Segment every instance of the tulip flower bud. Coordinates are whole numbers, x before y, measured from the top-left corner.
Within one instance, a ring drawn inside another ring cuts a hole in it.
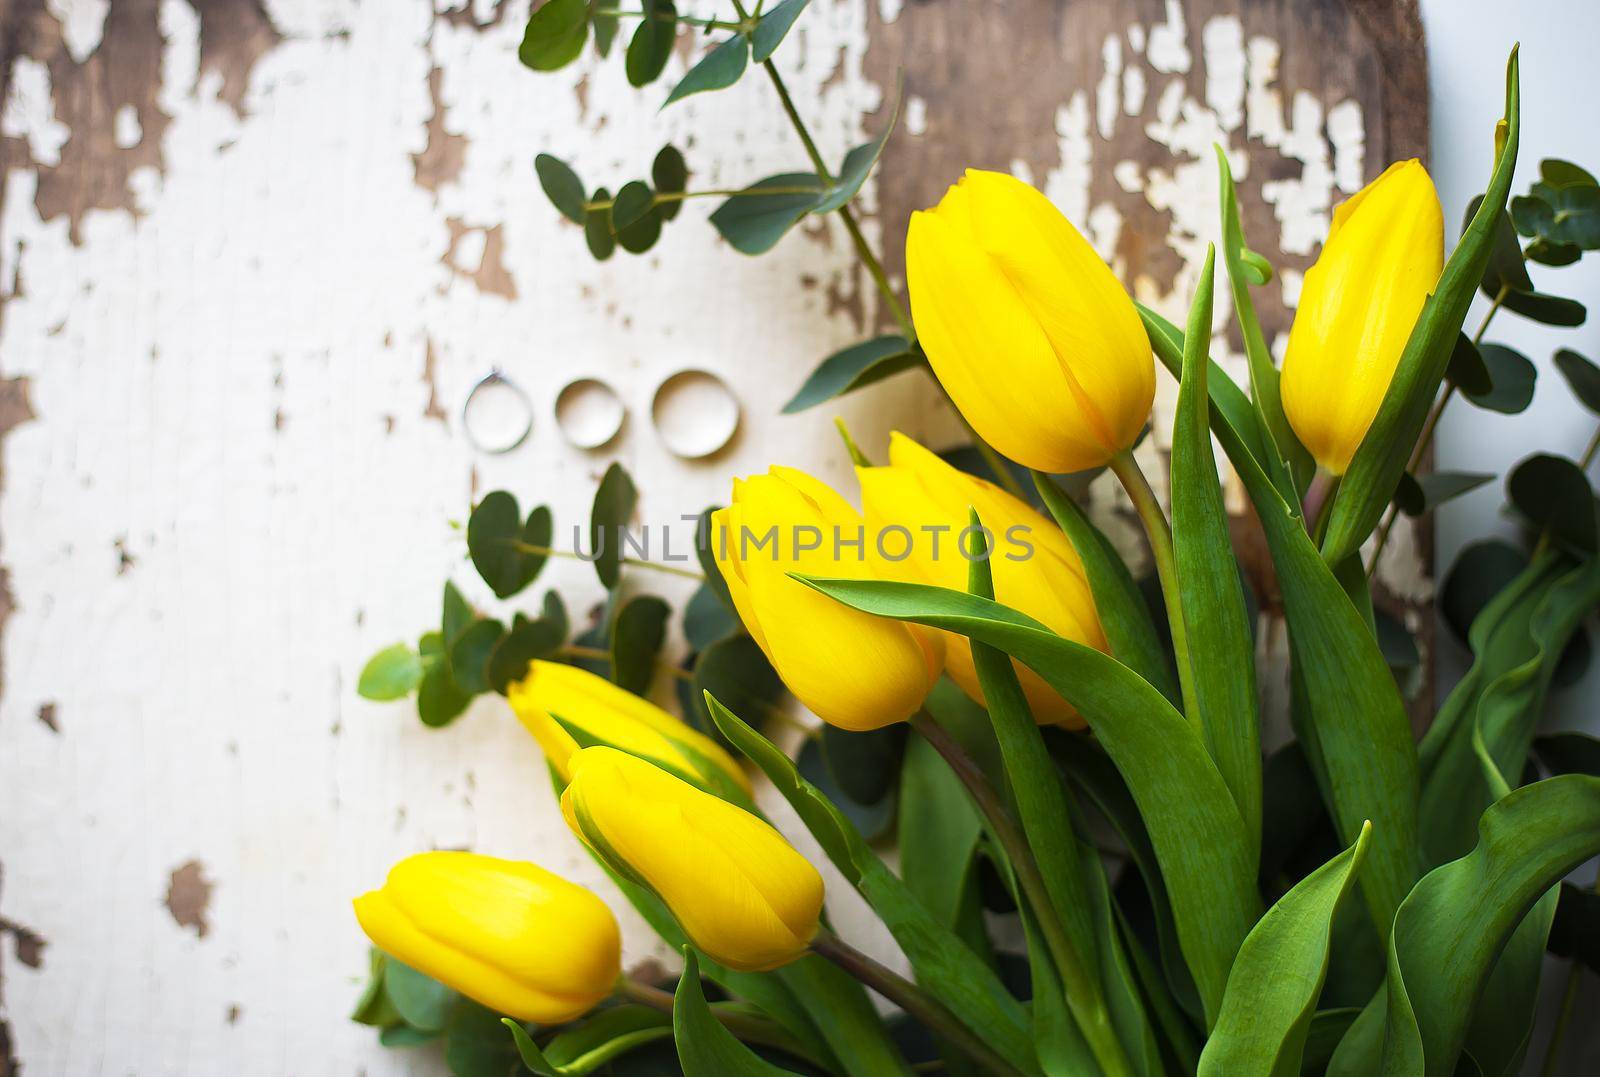
[[[743,770],[721,746],[652,703],[591,672],[563,663],[535,660],[524,679],[509,686],[507,699],[518,718],[539,743],[548,761],[564,779],[571,780],[570,759],[582,746],[578,741],[605,743],[664,767],[704,788],[713,788],[727,780],[748,794],[751,786]]]
[[[578,752],[572,760],[573,777],[561,799],[563,813],[574,832],[606,861],[660,896],[695,946],[721,964],[741,971],[764,971],[784,965],[804,953],[817,929],[825,890],[820,874],[772,826],[750,812],[702,791],[643,760],[607,747],[590,747]]]
[[[611,994],[620,972],[620,933],[612,913],[596,895],[533,864],[462,852],[438,851],[413,855],[393,866],[383,887],[356,898],[353,906],[364,933],[385,953],[501,1014],[523,1021],[554,1025],[577,1018]]]
[[[1435,289],[1443,267],[1443,216],[1435,187],[1419,160],[1398,162],[1335,210],[1330,231],[1316,262],[1305,276],[1282,367],[1281,396],[1285,413],[1297,437],[1322,467],[1335,475],[1343,475],[1379,409],[1426,297]]]
[[[921,344],[937,376],[968,423],[999,452],[1031,468],[1052,472],[1073,472],[1101,466],[1134,443],[1149,415],[1154,393],[1154,361],[1149,341],[1131,300],[1100,256],[1043,194],[1010,175],[970,169],[933,209],[913,213],[907,237],[906,266],[913,317]]]
[[[1104,651],[1107,645],[1083,566],[1075,549],[1058,527],[1024,502],[993,485],[959,470],[899,432],[891,433],[889,466],[857,468],[869,533],[900,523],[914,536],[905,558],[881,558],[875,565],[885,578],[930,584],[965,591],[973,545],[965,534],[970,526],[969,508],[975,509],[988,535],[989,558],[996,600],[1030,616],[1067,639]],[[1032,671],[1014,661],[1022,688],[1040,724],[1058,723],[1078,728],[1084,724],[1074,708]],[[946,672],[975,702],[984,702],[966,636],[950,633],[946,639]]]
[[[815,714],[832,725],[857,732],[877,728],[908,718],[918,709],[943,667],[942,647],[935,632],[851,609],[790,578],[788,573],[863,580],[874,576],[868,556],[876,537],[867,533],[861,516],[831,488],[808,475],[790,468],[773,467],[768,474],[735,481],[732,505],[713,515],[714,553],[742,621],[790,690]]]

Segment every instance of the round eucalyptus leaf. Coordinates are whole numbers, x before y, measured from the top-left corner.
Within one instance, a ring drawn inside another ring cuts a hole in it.
[[[424,974],[390,957],[386,966],[384,983],[390,998],[406,1024],[425,1033],[437,1033],[443,1030],[460,996],[452,989]]]
[[[592,26],[597,54],[603,58],[608,56],[619,27],[620,19],[617,14],[597,10],[592,18]]]
[[[1551,675],[1551,686],[1553,690],[1561,690],[1575,685],[1585,677],[1592,659],[1592,641],[1588,631],[1581,623],[1576,629],[1563,650]]]
[[[1558,189],[1571,186],[1582,186],[1593,187],[1600,185],[1592,174],[1578,165],[1561,159],[1547,158],[1540,161],[1540,173],[1542,181],[1547,185]]]
[[[1517,234],[1508,214],[1503,209],[1498,215],[1490,253],[1481,283],[1481,290],[1491,298],[1495,297],[1503,286],[1512,291],[1530,292],[1534,289],[1526,268]],[[1478,194],[1468,205],[1462,227],[1465,232],[1482,204],[1483,196]]]
[[[651,178],[656,190],[664,194],[681,194],[686,190],[689,173],[684,156],[670,143],[659,151],[652,164]],[[681,211],[682,201],[674,199],[659,203],[656,208],[663,221],[670,221]]]
[[[694,694],[698,701],[707,690],[730,711],[754,727],[760,727],[784,693],[783,683],[753,638],[741,633],[729,636],[705,648],[696,660],[694,668]]]
[[[637,491],[630,476],[620,463],[613,462],[604,474],[596,492],[591,510],[589,534],[589,556],[593,558],[597,574],[601,582],[608,590],[615,587],[620,578],[624,533],[637,505]]]
[[[696,63],[674,87],[664,103],[663,107],[693,94],[722,89],[732,85],[741,77],[749,61],[749,39],[744,33],[737,33],[719,44]]]
[[[537,577],[547,559],[553,536],[553,518],[548,506],[538,506],[523,522],[515,496],[505,491],[494,491],[487,495],[473,510],[468,522],[467,541],[469,555],[480,576],[498,598],[507,598],[520,592]]]
[[[529,665],[535,660],[552,657],[565,644],[568,627],[563,609],[558,616],[553,616],[547,596],[546,615],[537,620],[523,620],[498,639],[488,657],[486,675],[489,688],[504,695],[511,684],[526,676]]]
[[[518,53],[519,61],[535,71],[554,71],[575,60],[581,52],[589,33],[589,0],[547,0],[531,14]]]
[[[591,208],[587,210],[584,225],[586,242],[593,257],[600,262],[608,259],[614,252],[616,244],[611,224],[611,207]],[[596,188],[592,198],[594,202],[609,202],[611,197],[607,188]]]
[[[450,650],[450,667],[457,686],[469,696],[489,691],[491,687],[488,675],[488,663],[491,655],[505,632],[504,626],[497,620],[483,619],[473,623],[457,637]]]
[[[1527,196],[1515,196],[1510,201],[1510,213],[1513,224],[1519,234],[1529,238],[1551,235],[1554,227],[1555,209],[1541,199]]]
[[[406,643],[396,643],[374,654],[362,670],[358,680],[357,693],[364,698],[377,701],[388,701],[403,698],[418,687],[423,674],[423,663],[420,655]]]
[[[633,254],[641,254],[649,250],[659,238],[662,227],[662,217],[653,209],[631,224],[617,232],[617,242],[625,250]]]
[[[649,185],[640,180],[627,182],[619,191],[612,207],[612,226],[619,233],[647,216],[654,205],[654,194]]]
[[[1475,406],[1505,414],[1516,414],[1526,409],[1533,397],[1537,372],[1532,362],[1515,350],[1499,344],[1485,344],[1478,349],[1492,383],[1492,388],[1485,393],[1463,392]]]
[[[1572,264],[1581,258],[1582,248],[1574,244],[1556,242],[1541,238],[1532,243],[1524,250],[1528,259],[1543,265],[1554,267],[1560,267]]]
[[[648,693],[665,635],[671,608],[664,600],[652,595],[640,595],[629,598],[617,608],[611,633],[612,681],[636,695],[644,696]]]
[[[1541,762],[1554,774],[1583,774],[1600,778],[1600,739],[1579,731],[1562,731],[1539,736],[1535,739],[1533,747]]]
[[[721,639],[738,631],[741,623],[727,604],[719,597],[708,582],[697,588],[686,605],[683,614],[683,629],[685,638],[693,650],[703,650]]]
[[[1505,308],[1539,323],[1559,327],[1575,327],[1583,324],[1586,319],[1586,309],[1582,303],[1576,300],[1537,292],[1525,292],[1511,291],[1505,297],[1503,303]]]
[[[818,738],[807,738],[796,762],[797,768],[802,777],[814,785],[850,819],[868,842],[877,841],[889,833],[893,823],[896,797],[890,793],[874,803],[864,804],[851,797],[838,783],[826,763],[823,750]]]
[[[1441,504],[1459,497],[1492,481],[1496,477],[1491,473],[1441,471],[1427,474],[1417,479],[1405,473],[1397,489],[1395,503],[1408,516],[1419,516]]]
[[[1564,348],[1555,353],[1554,362],[1578,400],[1593,413],[1600,414],[1600,367],[1575,351]]]
[[[585,199],[582,181],[566,163],[549,154],[541,153],[535,158],[535,170],[541,187],[548,199],[567,219],[580,226],[585,223]]]
[[[1499,539],[1488,539],[1465,547],[1446,575],[1439,593],[1438,608],[1442,617],[1463,644],[1467,643],[1470,626],[1481,610],[1507,585],[1528,566],[1528,555],[1521,548]]]
[[[445,1028],[445,1059],[450,1073],[456,1077],[503,1077],[518,1072],[523,1065],[513,1037],[502,1024],[498,1014],[469,999],[463,998],[453,1012]]]
[[[419,685],[417,701],[418,716],[425,725],[436,728],[447,725],[465,711],[472,698],[456,684],[450,663],[441,661],[430,665],[426,670]]]
[[[711,214],[710,219],[719,234],[741,253],[752,255],[761,254],[772,248],[798,221],[813,209],[825,191],[819,177],[811,173],[785,173],[761,180],[729,198]]]
[[[1586,475],[1572,460],[1548,454],[1537,454],[1521,462],[1511,473],[1507,483],[1508,497],[1517,510],[1537,527],[1546,530],[1554,540],[1584,554],[1593,555],[1596,551],[1597,528],[1594,496]]]
[[[478,619],[478,615],[453,582],[447,581],[444,586],[442,605],[440,652],[447,655],[450,648],[463,631]]]
[[[906,744],[906,726],[900,722],[877,730],[856,733],[824,725],[820,739],[826,765],[838,786],[851,798],[861,804],[875,804],[887,795],[894,786]]]
[[[630,84],[636,87],[645,86],[660,76],[670,56],[676,33],[676,12],[671,0],[643,0],[642,6],[643,14],[626,50],[625,61],[626,76]]]
[[[1447,379],[1464,392],[1470,394],[1485,394],[1491,392],[1494,386],[1492,377],[1478,348],[1466,334],[1458,333],[1457,341],[1447,367]]]

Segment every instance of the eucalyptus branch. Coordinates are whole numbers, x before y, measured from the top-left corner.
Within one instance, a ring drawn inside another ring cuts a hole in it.
[[[668,11],[657,11],[649,14],[642,10],[626,10],[618,8],[595,7],[592,12],[593,16],[602,17],[627,18],[650,18],[654,21],[679,24],[708,29],[725,29],[738,32],[748,32],[754,29],[753,21],[735,22],[678,15]]]
[[[705,578],[701,573],[656,562],[634,558],[623,557],[619,560],[622,565],[640,568],[704,582]],[[514,549],[522,553],[590,562],[594,561],[595,557],[586,557],[575,552],[556,549],[557,548],[514,541],[508,544]]]
[[[1170,525],[1145,475],[1129,451],[1125,451],[1112,459],[1108,465],[1127,491],[1148,537],[1165,604],[1176,656],[1185,715],[1199,729],[1200,717],[1177,576],[1175,553]]]
[[[907,979],[851,946],[825,928],[820,928],[810,944],[813,952],[831,962],[920,1021],[939,1037],[962,1052],[981,1067],[982,1072],[1007,1077],[1022,1077],[1022,1073],[992,1049],[955,1016],[944,1004]]]
[[[712,189],[696,191],[668,192],[653,191],[652,206],[663,203],[680,202],[688,199],[702,197],[765,197],[773,195],[813,195],[818,193],[815,186],[770,186],[757,189]],[[612,198],[583,202],[584,210],[595,211],[613,208],[618,199]]]

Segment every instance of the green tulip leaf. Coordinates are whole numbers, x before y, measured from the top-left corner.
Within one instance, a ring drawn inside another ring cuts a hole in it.
[[[498,598],[508,598],[522,591],[536,578],[546,562],[553,535],[553,518],[548,506],[537,506],[523,522],[516,498],[506,491],[494,491],[485,497],[473,510],[467,525],[467,543],[469,554],[480,576]]]
[[[562,1072],[557,1076],[592,1073],[638,1047],[671,1038],[671,1015],[644,1005],[620,1005],[597,1011],[551,1038],[541,1055],[548,1065]]]
[[[679,1059],[685,1073],[725,1075],[729,1077],[775,1077],[792,1073],[766,1062],[747,1047],[716,1019],[706,1001],[699,979],[698,958],[692,946],[684,946],[684,969],[675,994],[672,1017],[673,1033]]]
[[[1334,914],[1353,883],[1368,844],[1370,825],[1364,826],[1355,844],[1302,880],[1270,908],[1244,941],[1229,977],[1221,1014],[1200,1058],[1199,1077],[1222,1077],[1246,1073],[1292,1077],[1300,1073],[1305,1042],[1328,967]]]
[[[810,212],[826,189],[818,176],[811,173],[785,173],[763,179],[730,197],[709,216],[718,233],[736,250],[747,255],[757,255],[769,250],[802,218]]]
[[[1464,395],[1476,406],[1505,414],[1518,414],[1527,408],[1533,397],[1537,372],[1532,362],[1514,349],[1499,344],[1485,344],[1478,350],[1492,385],[1489,391],[1481,393],[1464,389]]]
[[[772,56],[810,0],[783,0],[769,11],[762,15],[752,34],[752,57],[756,63],[764,62]]]
[[[1261,429],[1259,438],[1262,448],[1270,450],[1260,460],[1274,482],[1290,501],[1309,479],[1316,465],[1291,428],[1281,400],[1279,371],[1274,364],[1249,291],[1249,285],[1265,285],[1271,278],[1271,266],[1264,258],[1248,249],[1242,228],[1235,185],[1225,150],[1219,143],[1213,146],[1218,163],[1221,196],[1222,252],[1248,362],[1253,410]]]
[[[1034,1067],[1027,1015],[990,968],[953,931],[942,925],[868,846],[847,818],[811,783],[802,778],[787,756],[725,707],[712,695],[705,698],[714,721],[723,734],[762,770],[791,805],[833,863],[868,902],[907,955],[919,983],[928,988],[995,1051],[1026,1073]]]
[[[561,1073],[545,1056],[523,1026],[511,1018],[502,1018],[501,1022],[510,1033],[523,1066],[529,1072],[538,1077],[561,1077]]]
[[[611,634],[611,655],[612,681],[635,695],[645,696],[654,677],[656,664],[666,636],[667,623],[672,609],[664,600],[652,595],[639,595],[628,598],[615,610]]]
[[[1503,287],[1512,292],[1530,292],[1534,290],[1515,228],[1508,212],[1502,209],[1495,220],[1489,256],[1480,284],[1481,291],[1491,299],[1496,298]],[[1461,227],[1462,234],[1471,228],[1485,197],[1477,194],[1469,203]]]
[[[1446,263],[1434,293],[1428,297],[1406,344],[1385,397],[1342,480],[1328,520],[1321,552],[1329,565],[1339,564],[1359,549],[1391,501],[1437,393],[1477,286],[1482,281],[1514,172],[1520,133],[1520,98],[1517,54],[1514,49],[1507,65],[1504,141],[1500,147],[1486,197]],[[1382,820],[1375,819],[1375,846],[1399,837],[1387,832]],[[1383,862],[1380,848],[1374,847],[1374,867]]]
[[[1212,446],[1206,378],[1212,303],[1213,255],[1209,250],[1190,313],[1185,339],[1184,363],[1174,424],[1171,468],[1172,526],[1175,558],[1198,716],[1207,749],[1232,794],[1248,834],[1259,835],[1261,816],[1261,765],[1253,636],[1247,617],[1238,564],[1234,554]]]
[[[848,347],[829,356],[812,373],[794,396],[782,409],[782,414],[794,414],[874,383],[896,373],[926,365],[926,360],[919,349],[899,335],[887,335]]]
[[[518,53],[519,62],[536,71],[553,71],[565,66],[579,56],[587,39],[589,30],[589,0],[546,0],[530,16]]]
[[[1233,797],[1193,727],[1154,687],[1108,655],[1058,636],[1016,611],[979,597],[932,586],[875,581],[796,578],[854,609],[951,631],[999,649],[1029,666],[1081,713],[1122,774],[1140,808],[1170,891],[1180,941],[1209,1018],[1214,1019],[1234,954],[1259,913],[1252,835],[1247,834]]]
[[[1555,541],[1582,553],[1594,554],[1597,544],[1596,507],[1594,495],[1584,471],[1568,459],[1548,454],[1536,454],[1519,463],[1507,479],[1507,495],[1513,506],[1536,526],[1547,530]]]
[[[1386,988],[1359,1017],[1334,1055],[1328,1072],[1332,1077],[1421,1075],[1452,1077],[1465,1043],[1475,1005],[1502,949],[1535,903],[1570,871],[1600,851],[1600,779],[1567,774],[1512,791],[1486,810],[1479,821],[1477,845],[1470,854],[1435,869],[1422,879],[1398,909],[1389,945]]]
[[[1564,348],[1555,352],[1554,361],[1576,398],[1592,412],[1600,415],[1600,367],[1575,351]]]
[[[1068,537],[1083,564],[1095,606],[1113,656],[1157,688],[1174,704],[1180,699],[1172,664],[1139,587],[1111,542],[1051,477],[1034,471],[1033,482],[1046,509]]]
[[[1416,479],[1408,473],[1403,476],[1396,493],[1396,505],[1407,515],[1413,517],[1421,516],[1441,504],[1461,496],[1492,481],[1497,476],[1488,473],[1442,471],[1429,473]]]
[[[666,106],[693,94],[727,88],[737,82],[747,66],[749,58],[749,39],[744,33],[737,33],[719,44],[696,63],[674,87],[662,107]]]
[[[628,82],[635,87],[645,86],[660,76],[671,54],[677,30],[677,13],[671,0],[642,0],[642,16],[626,50],[625,59],[625,71]]]
[[[613,462],[607,469],[598,485],[591,509],[589,533],[590,550],[600,582],[610,591],[620,581],[624,533],[637,505],[637,491],[630,476],[620,463]]]
[[[1214,383],[1219,371],[1213,360],[1207,375],[1213,430],[1251,498],[1268,543],[1278,577],[1291,641],[1300,705],[1290,713],[1342,840],[1351,845],[1368,819],[1375,829],[1360,885],[1372,919],[1381,932],[1416,877],[1416,809],[1418,790],[1416,752],[1404,701],[1368,621],[1309,538],[1303,519],[1273,485],[1241,432],[1250,417],[1231,382]],[[1147,330],[1158,357],[1170,369],[1181,369],[1182,335],[1146,315]]]
[[[1264,468],[1268,459],[1250,399],[1213,359],[1208,366],[1206,381],[1211,404],[1213,433],[1223,436],[1217,425],[1221,423],[1230,440],[1223,444],[1232,460],[1235,453],[1243,453],[1255,461],[1257,467]],[[1135,307],[1144,325],[1157,357],[1175,378],[1182,378],[1183,331],[1152,310],[1136,302]]]
[[[957,777],[927,741],[914,736],[907,741],[900,782],[897,843],[902,877],[908,889],[939,923],[954,930],[983,956],[989,945],[980,908],[976,859],[984,833],[983,820]]]
[[[689,170],[681,152],[670,144],[660,150],[652,163],[651,178],[658,194],[681,194],[686,190]],[[655,210],[663,221],[669,221],[676,217],[682,207],[682,201],[677,198],[658,202]]]
[[[374,654],[363,668],[358,679],[357,693],[364,698],[376,701],[390,701],[403,698],[416,690],[423,676],[423,662],[418,653],[405,643],[396,643]]]
[[[603,208],[587,208],[584,225],[585,239],[591,255],[598,261],[606,261],[615,251],[616,241],[611,222],[611,208],[607,206]],[[609,190],[603,186],[593,192],[592,201],[596,203],[608,203],[611,198]]]
[[[585,192],[581,179],[566,163],[549,154],[541,153],[535,158],[535,171],[543,192],[559,212],[573,223],[582,226],[585,222]]]

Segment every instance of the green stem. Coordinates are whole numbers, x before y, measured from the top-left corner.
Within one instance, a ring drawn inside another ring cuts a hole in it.
[[[649,570],[704,582],[705,578],[701,573],[664,564],[640,559],[624,557],[620,559],[620,564]],[[594,558],[584,557],[574,552],[561,550],[552,547],[523,543],[519,541],[512,541],[508,544],[514,549],[523,553],[592,562]]]
[[[1194,675],[1188,649],[1172,536],[1170,525],[1148,480],[1129,450],[1114,456],[1108,465],[1127,491],[1148,537],[1165,604],[1176,656],[1185,715],[1199,731],[1200,715],[1194,683]]]
[[[911,717],[910,725],[944,759],[968,791],[1006,855],[1043,934],[1082,1032],[1107,1077],[1124,1077],[1132,1072],[1121,1043],[1117,1039],[1098,982],[1085,967],[1057,914],[1036,859],[1020,827],[999,794],[978,765],[943,728],[922,710]]]
[[[941,1002],[905,978],[848,944],[825,928],[819,929],[811,944],[812,951],[836,965],[865,985],[899,1006],[942,1039],[968,1056],[984,1073],[1008,1077],[1023,1077],[1022,1072],[997,1053],[967,1027]]]
[[[809,1048],[767,1019],[752,1013],[729,1009],[713,1002],[709,1007],[714,1018],[741,1041],[774,1047],[819,1066],[823,1063]],[[675,1000],[670,992],[642,982],[624,974],[616,982],[616,995],[669,1015],[673,1015]]]

